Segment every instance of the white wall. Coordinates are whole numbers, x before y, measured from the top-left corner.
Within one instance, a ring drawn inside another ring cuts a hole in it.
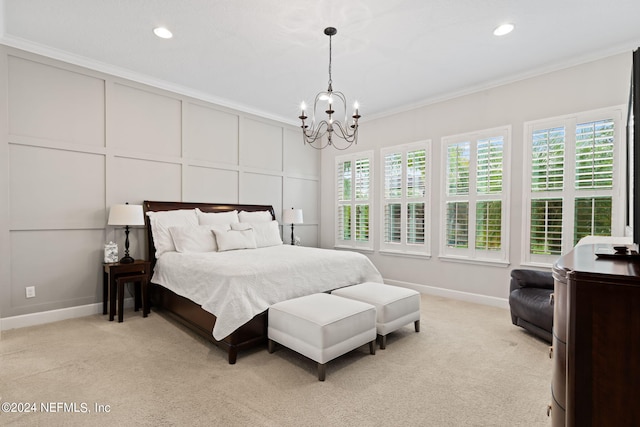
[[[295,228],[306,246],[317,246],[319,239],[319,217],[320,155],[304,146],[298,128],[134,82],[0,45],[0,316],[4,318],[99,303],[102,299],[102,273],[103,245],[108,240],[117,240],[122,254],[124,243],[123,230],[106,227],[109,206],[126,202],[138,204],[145,200],[212,202],[273,205],[280,221],[282,209],[293,206],[304,208],[305,224]],[[144,230],[136,228],[131,234],[131,249],[134,257],[145,257]],[[36,298],[25,299],[26,286],[36,286]],[[285,242],[290,241],[285,227]]]
[[[522,167],[524,122],[606,107],[627,105],[629,90],[631,57],[631,53],[608,58],[448,100],[397,114],[361,123],[359,142],[354,150],[375,150],[376,186],[381,175],[379,148],[428,139],[432,140],[433,151],[432,223],[430,231],[432,255],[430,259],[408,258],[381,254],[376,250],[370,257],[387,282],[405,285],[428,292],[504,306],[508,297],[509,273],[511,269],[520,267],[522,232]],[[504,125],[512,125],[511,157],[510,238],[509,268],[484,265],[455,263],[438,259],[439,238],[441,169],[441,137],[497,127]],[[321,247],[332,247],[334,242],[334,159],[336,151],[324,150],[322,156]],[[374,229],[379,232],[380,203],[377,199],[374,205],[375,220]]]

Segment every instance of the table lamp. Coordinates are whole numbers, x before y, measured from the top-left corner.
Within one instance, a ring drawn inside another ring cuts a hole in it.
[[[292,208],[283,212],[283,224],[291,224],[291,245],[295,245],[294,238],[294,224],[303,224],[303,214],[302,209],[296,209]]]
[[[129,205],[128,203],[123,205],[113,205],[110,210],[108,221],[108,225],[117,226],[125,225],[125,233],[126,237],[125,244],[125,256],[120,259],[120,263],[133,263],[134,259],[129,254],[129,226],[139,226],[144,224],[143,205]]]

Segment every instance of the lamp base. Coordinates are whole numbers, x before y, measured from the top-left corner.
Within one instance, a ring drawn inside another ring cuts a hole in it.
[[[130,264],[134,262],[135,261],[134,258],[128,255],[126,255],[122,258],[121,258],[119,262],[122,264]]]

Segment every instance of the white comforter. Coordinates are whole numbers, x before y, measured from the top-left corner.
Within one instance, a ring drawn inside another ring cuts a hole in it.
[[[275,303],[296,297],[330,290],[367,281],[383,283],[381,275],[368,258],[360,253],[286,245],[224,252],[188,253],[167,252],[161,255],[156,264],[152,281],[169,289],[177,294],[192,300],[217,317],[212,336],[217,340],[221,340],[245,323]]]

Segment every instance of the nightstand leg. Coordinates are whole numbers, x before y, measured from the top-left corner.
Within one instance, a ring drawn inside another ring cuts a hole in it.
[[[109,288],[108,290],[109,284],[109,275],[105,272],[103,272],[103,315],[106,315],[108,312],[108,300]]]
[[[138,311],[140,308],[142,304],[141,303],[141,281],[134,283],[134,311]]]
[[[118,280],[118,288],[117,292],[118,302],[118,321],[119,323],[123,322],[124,302],[124,280]]]
[[[115,280],[111,276],[110,274],[109,285],[109,321],[113,321],[116,310],[116,285]]]
[[[150,309],[149,304],[149,284],[147,280],[143,280],[141,284],[142,298],[143,317],[147,317],[149,313]]]

